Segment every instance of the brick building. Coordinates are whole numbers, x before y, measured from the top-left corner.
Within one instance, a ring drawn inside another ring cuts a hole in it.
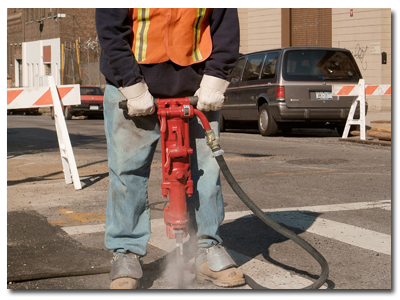
[[[100,51],[97,42],[97,35],[94,22],[95,8],[7,8],[7,74],[11,79],[11,86],[22,86],[23,79],[22,64],[22,49],[23,43],[59,38],[64,49],[63,60],[65,66],[63,80],[63,84],[76,83],[100,85],[100,75],[98,71],[98,63]],[[77,63],[77,46],[80,63],[78,67]],[[79,68],[81,71],[81,78],[79,78]],[[17,76],[21,78],[14,78]]]
[[[245,53],[276,48],[284,46],[324,46],[345,48],[352,51],[367,84],[391,84],[391,8],[239,8],[240,31],[241,37],[240,53]],[[65,49],[64,59],[60,60],[65,62],[64,83],[77,83],[99,85],[104,86],[104,81],[98,69],[98,63],[100,51],[96,38],[93,8],[34,8],[24,9],[8,8],[7,29],[7,74],[10,78],[11,86],[15,86],[17,82],[23,82],[15,76],[23,72],[16,72],[16,68],[20,68],[22,63],[22,43],[26,42],[58,38]],[[369,109],[377,111],[391,109],[391,96],[368,96]],[[77,55],[76,44],[77,39],[80,58],[79,68],[83,71],[80,79],[77,73],[78,67],[76,59]]]

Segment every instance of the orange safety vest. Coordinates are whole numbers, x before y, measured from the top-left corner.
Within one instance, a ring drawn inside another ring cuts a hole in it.
[[[136,59],[139,64],[150,64],[161,63],[169,60],[181,66],[186,66],[201,62],[205,60],[211,55],[212,49],[212,41],[210,31],[209,17],[212,9],[200,8],[135,8],[129,10],[132,17],[133,40],[132,49]]]

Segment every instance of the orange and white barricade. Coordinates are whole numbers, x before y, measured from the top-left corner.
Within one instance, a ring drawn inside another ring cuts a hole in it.
[[[366,137],[366,124],[365,120],[366,116],[365,112],[366,96],[369,95],[391,95],[391,85],[365,85],[365,80],[360,78],[358,85],[332,85],[332,94],[339,96],[358,96],[352,104],[350,108],[347,120],[342,137],[343,138],[347,138],[350,130],[351,125],[360,125],[360,139],[365,141]],[[358,120],[353,118],[354,116],[358,103],[360,107],[360,116]]]
[[[61,104],[64,105],[78,105],[81,103],[80,98],[80,84],[56,86],[53,77],[49,75],[48,79],[48,86],[33,87],[25,88],[15,88],[7,89],[7,109],[31,108],[40,107],[47,107],[52,106],[54,111],[55,124],[62,162],[65,180],[67,184],[73,183],[76,190],[77,189],[82,189],[73,152]]]

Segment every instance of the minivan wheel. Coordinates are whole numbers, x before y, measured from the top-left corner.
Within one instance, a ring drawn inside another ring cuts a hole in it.
[[[66,106],[64,109],[64,115],[66,120],[70,120],[72,119],[72,115],[70,109]]]
[[[277,124],[273,118],[270,109],[269,105],[266,103],[260,107],[259,112],[258,125],[259,131],[262,136],[271,136],[277,133],[278,128]]]

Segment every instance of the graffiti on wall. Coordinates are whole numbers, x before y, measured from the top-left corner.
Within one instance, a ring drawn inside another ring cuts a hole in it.
[[[365,56],[366,51],[367,53],[368,47],[369,46],[366,46],[364,47],[359,44],[357,44],[355,48],[355,51],[353,52],[352,53],[355,59],[359,61],[361,66],[363,70],[366,70],[367,68],[367,62],[368,61],[364,60]]]

